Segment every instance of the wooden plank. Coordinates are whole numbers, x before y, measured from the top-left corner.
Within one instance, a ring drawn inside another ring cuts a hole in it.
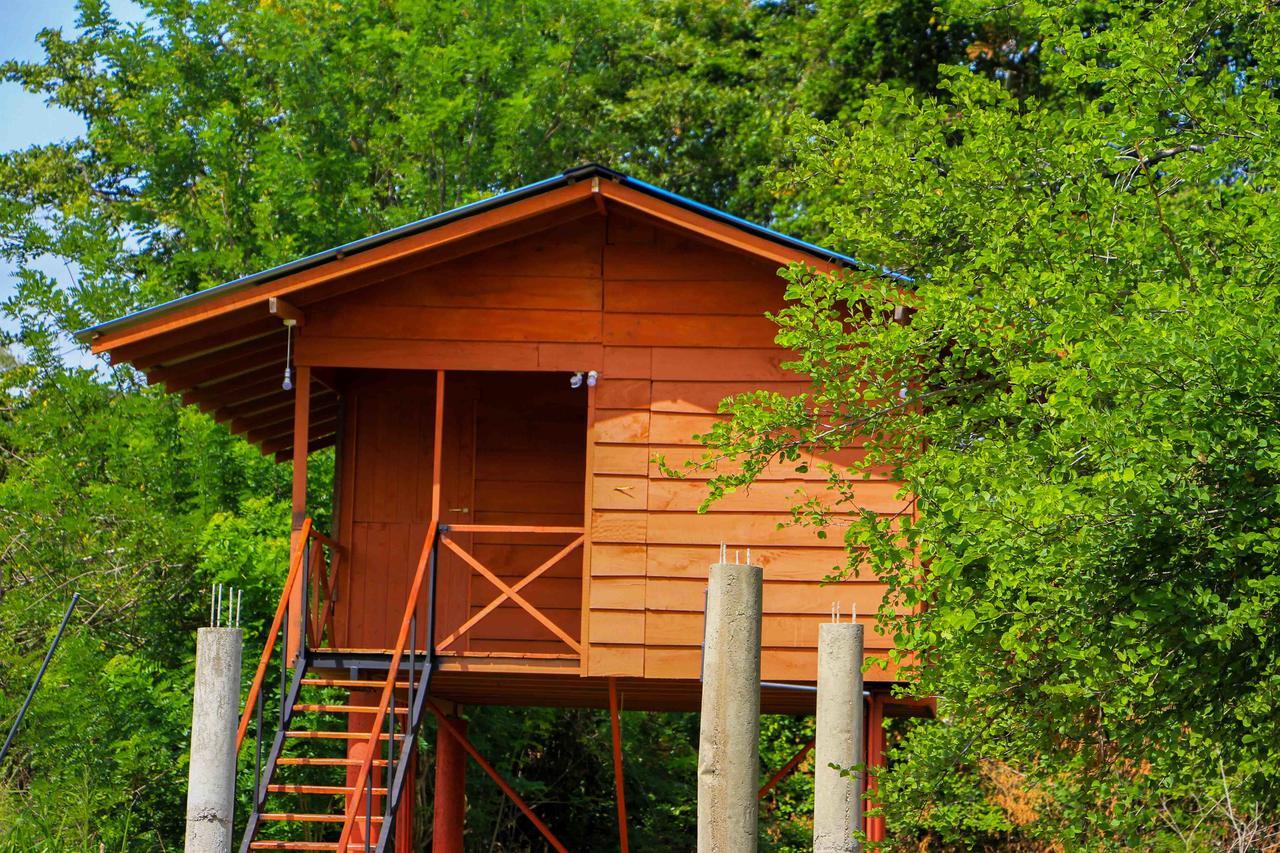
[[[646,546],[642,544],[594,544],[590,548],[592,574],[602,576],[644,576],[646,569]]]
[[[534,606],[547,612],[556,609],[572,608],[575,618],[580,604],[581,583],[577,572],[571,577],[558,577],[545,574],[534,576],[531,572],[518,575],[503,576],[494,571],[494,575],[502,580]],[[509,609],[507,601],[501,598],[501,593],[491,585],[478,578],[471,586],[469,603],[473,612],[484,608],[495,601],[499,601],[498,607]],[[492,572],[494,567],[488,567]]]
[[[378,338],[324,337],[310,335],[297,339],[294,362],[316,366],[414,370],[433,369],[475,371],[538,371],[538,345],[534,343],[496,342],[448,342]]]
[[[609,445],[593,443],[593,471],[603,474],[629,474],[640,475],[649,473],[651,449],[645,445]]]
[[[837,473],[865,457],[865,450],[861,448],[848,448],[840,451],[824,453],[819,455],[802,452],[796,461],[775,461],[760,473],[759,480],[797,479],[812,480],[827,480],[829,474],[819,466],[825,462],[836,466]],[[686,467],[691,462],[700,462],[707,451],[700,446],[651,445],[651,450],[646,451],[654,457],[662,457],[668,466],[686,474],[688,479],[708,479],[708,472],[692,471]],[[726,474],[741,472],[741,464],[735,459],[718,459],[712,474]],[[879,466],[869,471],[877,481],[887,480],[892,473],[886,466]],[[657,479],[665,476],[655,461],[648,465],[649,477]]]
[[[852,613],[855,604],[858,613],[867,614],[875,612],[883,599],[884,585],[874,582],[849,581],[825,585],[818,581],[769,581],[765,582],[762,605],[764,614],[797,614],[826,615],[829,620],[833,603],[842,604],[842,612]],[[685,578],[676,579],[650,577],[645,583],[645,606],[648,611],[675,611],[702,613],[704,609],[706,583],[703,579]]]
[[[161,364],[172,365],[184,361],[212,355],[260,338],[284,337],[284,328],[278,319],[264,318],[252,320],[238,313],[225,322],[222,328],[215,328],[199,334],[175,334],[142,341],[110,351],[111,364],[131,364],[140,371]]]
[[[643,645],[646,641],[646,632],[645,628],[646,616],[644,610],[591,610],[589,617],[592,634],[612,645]]]
[[[600,311],[602,306],[602,283],[598,276],[577,276],[546,274],[523,274],[516,268],[496,275],[488,265],[489,252],[473,260],[465,259],[405,274],[361,291],[360,297],[366,304],[384,306],[405,306],[435,308],[492,308]],[[557,232],[551,232],[542,239],[552,236]]]
[[[772,648],[817,649],[819,625],[831,622],[830,613],[818,614],[765,614],[762,618],[762,646]],[[653,646],[687,647],[701,645],[704,615],[701,611],[695,612],[650,611],[645,621],[644,643]],[[887,651],[893,645],[891,639],[874,631],[874,615],[858,618],[866,627],[864,632],[866,649]]]
[[[790,580],[820,581],[829,576],[836,576],[846,566],[846,551],[836,542],[824,547],[776,546],[772,544],[752,547],[752,562],[763,566],[766,578],[771,581]],[[719,544],[709,544],[691,546],[654,544],[646,547],[644,565],[648,576],[658,578],[695,578],[706,581],[709,565],[719,559]],[[874,577],[867,568],[856,580],[875,581]]]
[[[601,380],[596,389],[596,406],[605,409],[650,409],[651,393],[651,382],[646,379],[606,379]]]
[[[635,646],[614,646],[596,642],[590,647],[586,670],[590,676],[643,676],[645,667],[645,648]]]
[[[156,367],[145,372],[149,384],[163,383],[169,392],[177,392],[200,385],[210,384],[214,380],[223,381],[255,372],[266,366],[273,365],[282,373],[284,365],[286,349],[284,340],[271,337],[254,339],[244,344],[203,357],[182,362],[172,367]]]
[[[595,436],[596,443],[646,444],[650,437],[650,413],[646,410],[642,411],[622,409],[598,409],[596,417]]]
[[[608,379],[639,378],[649,378],[652,374],[652,349],[648,347],[605,346],[603,352],[603,378]]]
[[[576,512],[581,505],[584,497],[584,486],[580,476],[573,480],[544,482],[524,480],[528,476],[521,468],[511,469],[510,479],[496,481],[477,478],[475,484],[475,497],[476,507],[493,512],[507,512],[515,514],[536,514],[540,512]]]
[[[603,347],[597,343],[575,343],[542,342],[538,343],[538,366],[539,370],[572,372],[592,370],[601,371],[603,364]]]
[[[734,280],[709,280],[690,282],[686,280],[652,279],[609,279],[604,282],[604,300],[609,312],[631,312],[645,314],[745,315],[760,318],[767,312],[776,312],[785,306],[784,294],[786,283],[776,275],[765,273]]]
[[[582,492],[583,472],[579,466],[567,464],[560,454],[536,454],[512,451],[503,447],[486,447],[483,452],[477,455],[475,462],[475,477],[477,481],[501,481],[509,472],[518,470],[523,481],[531,483],[553,483],[576,484],[578,491]]]
[[[789,514],[767,513],[709,513],[705,514],[666,512],[651,514],[647,519],[647,541],[651,544],[675,544],[679,545],[727,543],[730,547],[800,545],[818,546],[835,544],[841,541],[842,531],[838,526],[827,531],[827,540],[820,539],[813,528],[791,526]]]
[[[465,308],[440,309],[403,306],[365,305],[357,300],[364,295],[356,292],[345,304],[323,312],[312,309],[312,321],[306,332],[307,336],[450,341],[561,342],[600,342],[602,333],[601,315],[597,312],[532,309]]]
[[[647,513],[619,511],[593,511],[589,532],[590,540],[597,543],[642,543],[646,541],[646,532],[649,519]]]
[[[587,410],[583,433],[584,481],[582,513],[584,521],[591,516],[591,491],[585,487],[594,472],[594,461],[596,446],[595,427],[598,405],[598,385],[587,387]],[[581,574],[580,605],[590,600],[591,589],[593,581],[591,568],[594,555],[594,547],[588,527],[583,536]],[[585,675],[591,646],[591,629],[589,608],[581,605],[579,636],[584,652],[580,660],[580,672]]]
[[[758,348],[770,346],[779,330],[774,322],[763,316],[742,316],[679,314],[642,314],[606,312],[603,327],[603,340],[606,345],[627,346],[745,348]]]
[[[611,609],[616,610],[644,610],[646,599],[646,581],[642,578],[626,578],[606,576],[598,576],[593,579],[588,606],[593,610]]]
[[[804,381],[802,375],[781,368],[782,363],[795,360],[795,353],[778,348],[740,349],[727,350],[708,346],[704,347],[668,347],[654,348],[652,352],[652,379],[657,380],[684,381]]]
[[[694,283],[775,278],[782,262],[747,257],[723,247],[685,240],[668,240],[664,246],[606,245],[604,249],[604,277],[606,282],[629,281],[660,281],[677,282],[689,285]],[[606,296],[606,308],[612,307]]]
[[[592,479],[591,504],[594,509],[617,509],[644,510],[647,505],[647,495],[650,484],[646,477],[627,477],[598,475]]]
[[[839,513],[848,513],[868,509],[879,514],[892,514],[906,511],[911,500],[896,497],[901,485],[891,481],[853,481],[848,485],[853,491],[853,501],[838,501],[839,496],[823,484],[805,480],[771,480],[757,482],[741,490],[724,495],[710,506],[709,512],[731,512],[754,511],[783,512],[809,500],[817,500],[820,505]],[[667,478],[649,480],[648,506],[651,511],[696,511],[709,494],[706,482]]]
[[[769,391],[783,394],[789,397],[798,395],[811,389],[810,383],[803,381],[788,382],[778,381],[735,382],[729,381],[707,382],[699,381],[659,381],[653,383],[651,411],[661,412],[717,413],[722,401],[734,396],[759,391]]]

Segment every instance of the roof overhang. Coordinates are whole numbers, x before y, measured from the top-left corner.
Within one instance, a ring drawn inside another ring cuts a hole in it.
[[[399,274],[511,240],[533,228],[551,226],[615,206],[630,209],[691,235],[783,266],[800,262],[822,271],[862,266],[857,260],[773,231],[597,165],[586,165],[536,183],[309,256],[84,329],[75,335],[96,353],[108,353],[113,363],[128,363],[217,418],[270,453],[287,456],[292,442],[287,427],[293,415],[279,382],[286,355],[279,311],[274,317],[267,306],[288,308],[291,300],[312,301],[350,291]],[[336,430],[337,394],[321,380],[311,406],[320,415],[310,443],[322,447]]]

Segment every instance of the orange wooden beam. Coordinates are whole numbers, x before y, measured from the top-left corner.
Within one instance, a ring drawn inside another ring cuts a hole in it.
[[[762,798],[778,784],[793,772],[804,760],[815,745],[815,739],[810,739],[804,746],[762,785],[758,792],[758,799]]]
[[[618,696],[616,678],[609,677],[609,698],[615,784],[615,795],[618,818],[619,839],[621,853],[628,853],[629,849],[628,825],[625,798]]]
[[[301,327],[305,325],[305,314],[298,308],[283,298],[273,296],[268,298],[268,310],[271,315],[277,317],[287,325]]]

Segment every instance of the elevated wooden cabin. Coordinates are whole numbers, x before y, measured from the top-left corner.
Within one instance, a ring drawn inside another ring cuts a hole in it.
[[[884,655],[888,641],[870,629],[884,588],[870,577],[824,586],[820,580],[844,560],[837,537],[821,541],[812,530],[783,525],[797,494],[825,475],[780,464],[749,490],[731,495],[699,515],[705,483],[662,476],[655,456],[676,465],[702,454],[694,436],[709,429],[721,398],[751,389],[803,390],[765,314],[784,305],[779,268],[797,262],[826,271],[855,261],[710,209],[599,166],[587,167],[85,330],[93,351],[136,367],[294,469],[294,570],[280,608],[290,663],[305,657],[311,674],[342,675],[368,708],[391,714],[399,686],[376,689],[388,667],[431,664],[429,699],[462,703],[609,707],[610,693],[627,709],[698,710],[705,575],[723,545],[765,566],[762,679],[804,687],[816,679],[816,633],[836,602],[867,624],[868,654]],[[332,529],[323,535],[308,521],[306,453],[336,445],[337,470]],[[884,479],[859,486],[859,504],[881,513],[904,512],[897,483]],[[764,712],[811,712],[812,692],[768,685],[761,696]],[[869,670],[872,719],[895,708],[886,693],[893,670]],[[383,719],[370,710],[350,726],[361,731]],[[281,388],[286,365],[294,389]]]

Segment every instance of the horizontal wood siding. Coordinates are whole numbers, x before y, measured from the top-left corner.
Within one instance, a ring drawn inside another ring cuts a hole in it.
[[[812,530],[789,525],[789,507],[811,496],[832,502],[821,481],[827,476],[814,462],[850,463],[862,454],[855,448],[825,459],[808,459],[771,469],[751,488],[726,496],[701,514],[698,510],[707,493],[705,473],[678,480],[664,476],[655,456],[678,468],[703,456],[694,436],[709,431],[720,418],[716,411],[724,397],[760,390],[799,394],[807,385],[780,366],[791,356],[771,343],[776,329],[762,314],[782,308],[783,286],[773,265],[687,239],[634,218],[610,216],[603,256],[605,370],[597,394],[590,497],[592,546],[589,609],[591,649],[588,674],[693,679],[699,676],[706,576],[722,542],[745,561],[748,546],[754,561],[765,565],[762,676],[771,680],[815,680],[817,631],[837,601],[846,615],[855,607],[869,627],[885,589],[872,578],[823,585],[822,580],[844,567],[845,555],[837,540],[819,540]],[[881,476],[856,486],[856,504],[884,514],[904,510],[896,484]],[[890,645],[884,636],[868,631],[868,651],[883,654]],[[731,460],[719,470],[737,470]]]

